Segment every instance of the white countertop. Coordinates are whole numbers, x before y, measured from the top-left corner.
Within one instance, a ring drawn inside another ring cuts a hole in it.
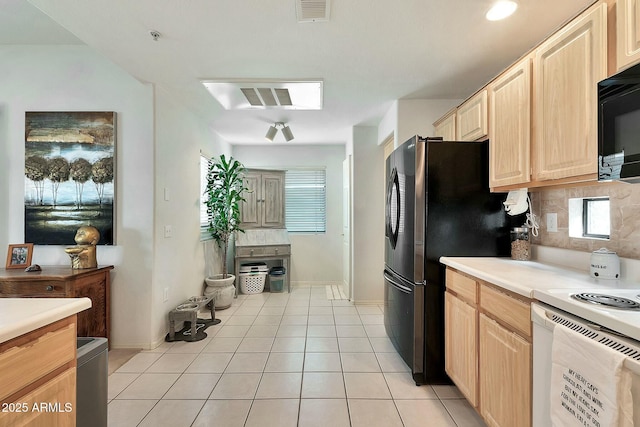
[[[65,318],[87,309],[92,306],[90,298],[0,298],[0,344],[9,340]]]
[[[539,301],[615,331],[636,340],[640,341],[640,311],[632,311],[601,307],[579,301],[571,297],[572,294],[585,292],[592,293],[599,293],[627,298],[640,302],[640,282],[632,280],[609,280],[592,278],[587,271],[572,269],[568,267],[532,261],[516,261],[509,258],[443,257],[440,260],[443,264],[516,293]]]
[[[543,292],[553,289],[574,289],[578,290],[587,289],[640,289],[640,283],[631,281],[598,279],[590,277],[588,271],[573,269],[567,267],[533,261],[517,261],[510,258],[484,257],[441,257],[440,262],[446,265],[529,298],[535,298],[536,291]]]

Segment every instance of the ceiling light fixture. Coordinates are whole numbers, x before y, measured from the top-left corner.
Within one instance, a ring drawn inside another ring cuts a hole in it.
[[[485,15],[487,20],[494,21],[501,20],[506,18],[513,14],[517,10],[518,5],[515,1],[507,0],[498,0]]]
[[[294,139],[291,129],[287,125],[282,122],[277,122],[269,127],[265,137],[268,141],[273,142],[274,139],[277,133],[277,130],[281,130],[282,133],[286,141],[288,142]]]
[[[277,129],[274,125],[270,126],[265,136],[266,139],[271,142],[273,141],[275,137],[277,132]]]

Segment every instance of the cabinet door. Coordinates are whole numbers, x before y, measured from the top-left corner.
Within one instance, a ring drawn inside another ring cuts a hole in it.
[[[474,407],[478,406],[477,393],[477,338],[476,334],[477,328],[477,310],[454,296],[449,292],[445,292],[445,370],[457,387]]]
[[[459,141],[474,141],[482,139],[488,135],[487,106],[487,90],[483,89],[475,95],[469,99],[457,109],[456,128],[456,136]]]
[[[589,9],[545,42],[536,50],[534,66],[535,104],[535,138],[533,154],[533,175],[535,180],[544,180],[565,178],[597,173],[597,82],[606,77],[607,66],[606,45],[607,4],[600,4]]]
[[[490,180],[489,184],[491,188],[503,186],[526,183],[530,181],[531,90],[531,61],[528,57],[515,65],[492,83],[489,89],[490,122],[489,131]]]
[[[284,174],[279,172],[272,173],[262,173],[262,180],[261,217],[262,227],[269,228],[284,228]]]
[[[456,110],[454,109],[440,119],[434,123],[434,136],[438,137],[442,137],[446,141],[456,141]]]
[[[623,69],[630,65],[640,61],[640,0],[618,0],[616,4],[617,12],[617,66],[618,70]]]
[[[531,373],[532,366],[531,357],[531,344],[519,336],[503,327],[483,314],[479,315],[479,367],[480,401],[481,414],[489,426],[496,427],[509,427],[513,426],[526,427],[531,426],[531,387],[532,382]]]
[[[244,178],[245,187],[249,190],[244,192],[244,196],[245,202],[242,202],[240,208],[240,213],[242,228],[255,228],[260,226],[259,200],[261,200],[261,175],[250,172],[246,172]]]
[[[21,409],[29,408],[25,411],[0,411],[0,425],[7,426],[52,427],[50,426],[65,427],[76,426],[76,367],[67,370],[18,399],[12,408]]]

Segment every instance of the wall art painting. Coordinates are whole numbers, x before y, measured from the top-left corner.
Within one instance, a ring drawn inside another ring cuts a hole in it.
[[[25,125],[25,242],[41,245],[61,245],[74,244],[75,231],[81,226],[95,226],[100,232],[101,238],[98,245],[114,245],[114,227],[116,120],[116,112],[26,112]]]

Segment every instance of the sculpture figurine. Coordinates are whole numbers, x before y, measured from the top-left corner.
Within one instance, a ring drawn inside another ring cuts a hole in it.
[[[100,232],[94,226],[81,226],[77,231],[74,239],[78,246],[69,247],[64,250],[70,256],[71,260],[72,269],[78,269],[97,268],[96,250],[96,245],[100,238]]]

